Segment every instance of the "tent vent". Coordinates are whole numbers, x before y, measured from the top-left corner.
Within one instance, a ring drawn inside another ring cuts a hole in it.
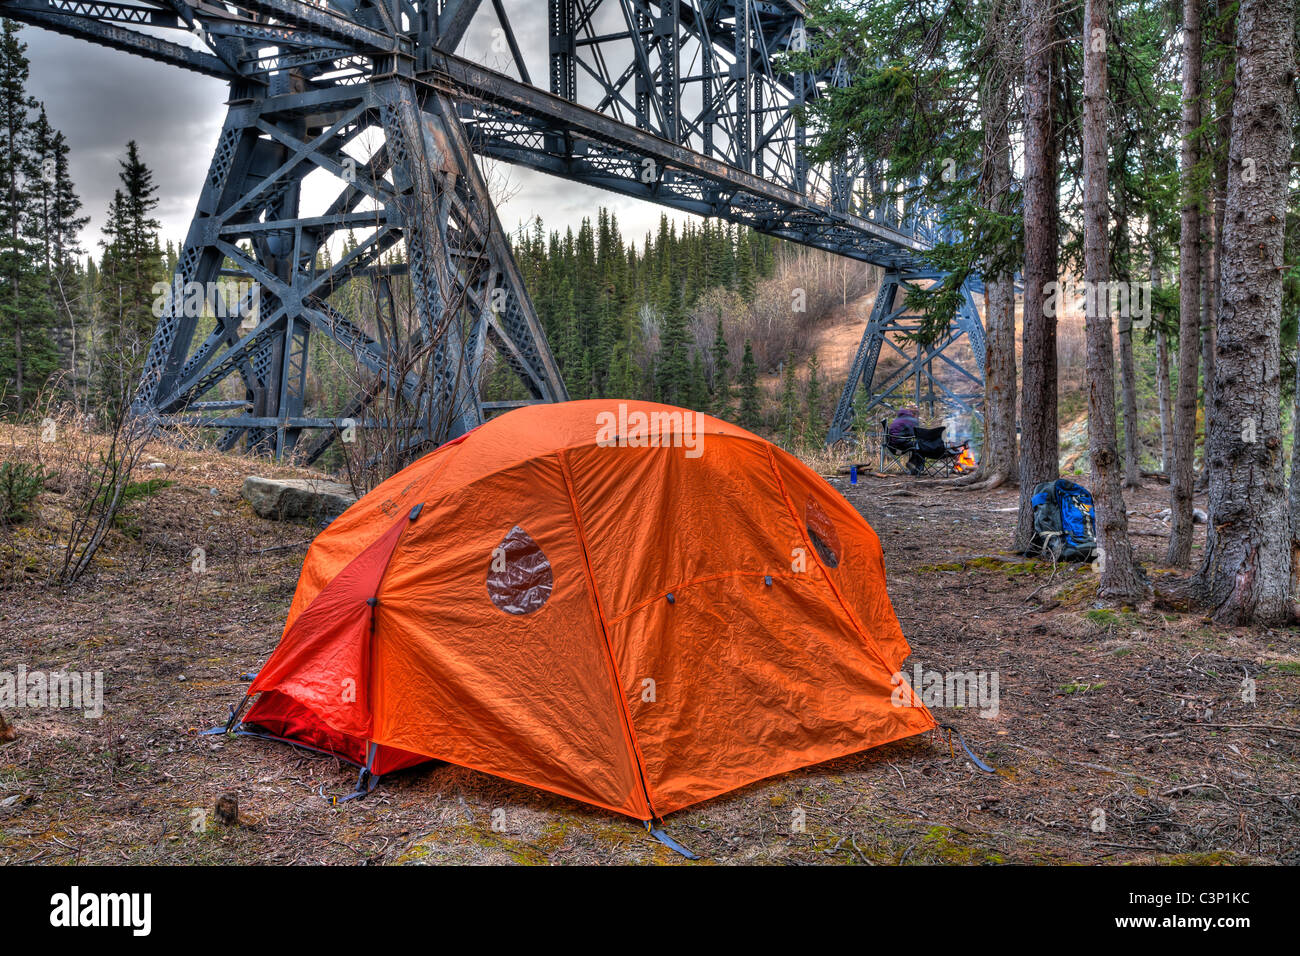
[[[524,615],[540,609],[549,598],[553,585],[553,573],[548,559],[538,544],[517,524],[492,552],[486,584],[490,599],[501,610],[511,614]]]
[[[837,568],[842,550],[835,527],[830,518],[811,496],[807,500],[805,513],[807,530],[812,543],[818,555],[824,564],[830,568]]]

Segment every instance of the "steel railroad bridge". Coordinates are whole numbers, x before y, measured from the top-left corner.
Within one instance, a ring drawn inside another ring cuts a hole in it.
[[[883,267],[885,277],[827,437],[830,443],[850,436],[859,384],[868,398],[859,415],[924,376],[950,400],[973,410],[982,396],[984,332],[970,286],[945,338],[910,355],[890,337],[914,328],[899,297],[908,286],[940,278],[921,257],[941,228],[930,211],[906,206],[870,156],[812,165],[804,156],[811,137],[795,110],[845,78],[843,64],[820,75],[787,72],[780,55],[807,44],[801,0],[412,0],[0,0],[0,13],[11,19],[206,75],[229,84],[228,108],[173,279],[174,289],[154,332],[134,406],[155,422],[220,429],[222,446],[314,461],[347,421],[367,426],[367,410],[384,388],[419,398],[422,441],[433,445],[463,433],[506,404],[481,400],[485,351],[490,345],[524,385],[530,402],[564,401],[566,390],[473,154],[732,223]],[[308,349],[313,335],[329,336],[374,380],[329,418],[305,415]],[[398,274],[409,278],[412,317],[406,329],[367,331],[331,303],[331,293],[364,278],[382,303]],[[257,306],[214,316],[182,292],[237,276]],[[877,386],[873,381],[883,345],[903,354],[904,364]],[[393,360],[413,347],[433,357],[421,375]],[[954,368],[967,390],[953,391],[933,375],[936,361]],[[968,368],[949,353],[966,337],[978,368]],[[329,242],[349,233],[358,239],[346,254],[331,258]],[[310,209],[304,194],[318,195],[325,181],[333,199]],[[536,62],[545,56],[545,77],[530,72],[521,36]]]

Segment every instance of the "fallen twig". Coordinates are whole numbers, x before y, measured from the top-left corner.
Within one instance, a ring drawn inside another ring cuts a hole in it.
[[[1294,728],[1271,724],[1189,724],[1188,727],[1195,728],[1200,727],[1220,729],[1236,729],[1269,730],[1293,734],[1300,734],[1300,728]]]

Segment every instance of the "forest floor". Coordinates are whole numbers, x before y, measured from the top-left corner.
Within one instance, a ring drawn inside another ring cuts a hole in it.
[[[929,734],[761,782],[670,816],[672,836],[712,863],[1300,863],[1300,630],[1213,627],[1200,614],[1150,607],[1098,608],[1092,570],[1023,559],[1006,551],[1015,519],[1016,491],[973,492],[942,482],[864,474],[856,487],[834,480],[883,539],[891,598],[914,651],[906,669],[997,673],[1000,694],[995,717],[970,708],[936,710],[996,772],[981,773],[945,733]],[[198,736],[221,721],[277,642],[312,528],[258,520],[238,496],[248,463],[232,457],[160,450],[169,481],[143,504],[132,536],[116,537],[90,577],[68,590],[32,583],[7,592],[0,607],[0,669],[104,671],[104,713],[95,720],[67,710],[8,710],[17,738],[0,746],[0,863],[683,863],[632,820],[455,766],[432,764],[390,776],[364,800],[333,804],[354,786],[356,770],[326,756],[254,739]],[[1152,484],[1129,497],[1136,546],[1153,577],[1160,577],[1167,487]],[[239,797],[239,824],[216,824],[212,808],[225,793]],[[207,573],[191,572],[194,546],[206,547]]]

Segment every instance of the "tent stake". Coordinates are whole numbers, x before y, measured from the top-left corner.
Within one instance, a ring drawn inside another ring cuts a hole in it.
[[[700,860],[699,856],[679,844],[661,827],[657,828],[653,826],[653,821],[646,821],[646,829],[661,843],[689,860]]]

